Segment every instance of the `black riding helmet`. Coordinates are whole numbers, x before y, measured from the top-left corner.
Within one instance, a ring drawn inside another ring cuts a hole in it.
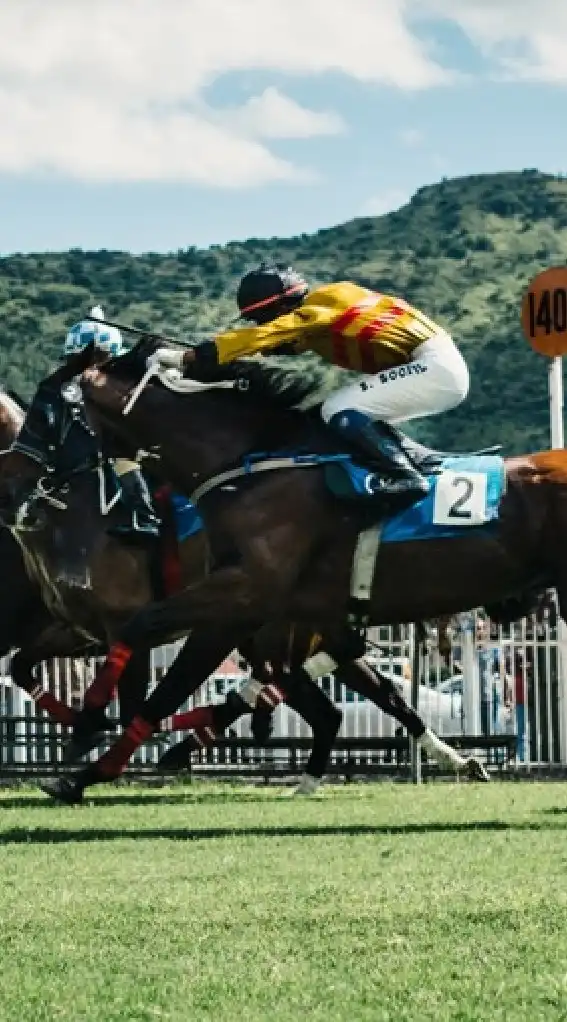
[[[304,278],[290,267],[283,268],[263,262],[258,268],[246,274],[241,280],[237,293],[237,302],[242,318],[253,321],[259,325],[266,323],[300,306],[309,291],[309,286]]]

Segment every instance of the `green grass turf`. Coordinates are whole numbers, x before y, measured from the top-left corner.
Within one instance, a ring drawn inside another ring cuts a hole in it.
[[[494,783],[486,786],[432,783],[419,789],[386,784],[327,787],[321,800],[282,799],[281,791],[205,784],[150,790],[136,787],[96,790],[88,804],[78,808],[53,807],[34,791],[0,793],[0,1019],[21,1022],[144,1020],[342,1020],[412,1020],[567,1020],[567,785]]]

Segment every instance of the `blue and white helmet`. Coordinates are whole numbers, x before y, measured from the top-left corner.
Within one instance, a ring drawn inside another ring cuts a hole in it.
[[[111,358],[118,356],[125,351],[121,332],[116,328],[92,321],[85,320],[77,323],[67,333],[64,345],[64,358],[73,355],[81,351],[94,341],[96,348],[105,351]],[[96,306],[90,310],[90,315],[101,321],[105,319],[105,312],[100,306]]]

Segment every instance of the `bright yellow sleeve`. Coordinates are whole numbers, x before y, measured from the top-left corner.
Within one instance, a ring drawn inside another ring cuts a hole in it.
[[[309,347],[309,335],[328,326],[333,317],[332,311],[306,304],[299,309],[280,317],[265,325],[228,331],[216,336],[212,342],[216,348],[218,364],[226,364],[238,358],[252,355],[261,352],[267,352],[284,344],[296,343],[302,349]]]

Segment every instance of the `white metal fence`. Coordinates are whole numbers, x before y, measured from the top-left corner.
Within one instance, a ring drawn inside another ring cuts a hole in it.
[[[453,627],[449,663],[443,662],[434,645],[426,657],[419,690],[419,711],[431,727],[444,736],[516,735],[516,764],[541,768],[567,767],[567,651],[565,626],[555,621],[551,602],[545,619],[528,618],[509,627],[494,626],[480,613],[461,615]],[[9,663],[0,661],[0,714],[3,736],[0,745],[0,773],[8,768],[39,768],[62,760],[61,730],[50,725],[27,695],[13,685],[9,676]],[[330,676],[322,679],[322,687],[343,712],[342,737],[361,739],[372,737],[388,738],[403,734],[397,722]],[[373,629],[368,660],[394,679],[408,702],[411,698],[412,629],[405,627]],[[79,705],[96,668],[96,660],[84,662],[60,661],[42,666],[39,676],[44,686],[64,701]],[[239,686],[248,676],[234,661],[226,662],[181,709],[222,700],[230,688]],[[309,738],[311,729],[284,704],[275,711],[274,736],[288,738]],[[169,743],[182,739],[183,735],[160,736],[139,751],[133,762],[139,766],[155,764]],[[179,648],[179,644],[163,647],[152,654],[151,688],[157,683]],[[233,725],[232,736],[250,738],[250,718],[244,718]],[[245,767],[251,758],[246,751],[230,759],[234,767]],[[212,765],[223,761],[224,752],[210,752],[207,761]],[[115,705],[110,712],[117,715]]]

